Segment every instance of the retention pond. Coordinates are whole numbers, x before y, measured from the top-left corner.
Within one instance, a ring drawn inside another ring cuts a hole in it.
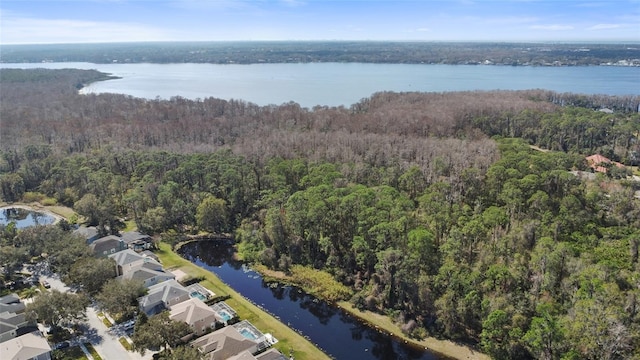
[[[191,242],[180,248],[179,253],[191,262],[216,274],[219,278],[248,299],[277,317],[283,322],[309,339],[330,356],[337,359],[363,360],[368,359],[446,359],[441,356],[422,349],[413,347],[397,339],[373,329],[340,309],[315,298],[294,287],[265,283],[260,275],[241,263],[233,260],[234,248],[229,244],[211,241]]]

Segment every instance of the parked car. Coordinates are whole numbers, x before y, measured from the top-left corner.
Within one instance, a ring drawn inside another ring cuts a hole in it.
[[[41,280],[41,284],[44,288],[49,289],[51,287],[49,283],[47,283],[49,282],[45,280]]]
[[[133,319],[131,320],[129,320],[123,323],[122,322],[122,327],[125,331],[133,329],[133,328],[135,324],[135,320]]]
[[[64,341],[55,345],[55,349],[63,349],[69,347],[70,345],[69,341]]]

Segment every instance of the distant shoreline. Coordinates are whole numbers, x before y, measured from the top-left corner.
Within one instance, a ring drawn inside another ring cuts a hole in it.
[[[382,41],[230,41],[226,42],[169,42],[78,44],[0,45],[3,56],[1,63],[87,62],[97,64],[123,64],[146,63],[158,64],[185,63],[221,64],[302,63],[332,62],[347,63],[476,65],[535,66],[627,66],[640,67],[640,42],[466,42]]]

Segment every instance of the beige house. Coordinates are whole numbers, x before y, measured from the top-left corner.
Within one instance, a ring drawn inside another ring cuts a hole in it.
[[[199,350],[204,354],[206,360],[225,360],[237,355],[247,352],[251,354],[257,353],[259,344],[257,341],[245,338],[235,327],[228,326],[223,328],[192,341],[191,345]]]
[[[3,360],[51,360],[51,350],[52,350],[47,341],[39,332],[32,332],[7,341],[0,343],[0,355]]]
[[[171,306],[170,313],[170,318],[175,321],[179,321],[184,322],[191,326],[196,335],[201,335],[211,329],[215,329],[216,323],[221,321],[217,318],[217,313],[208,306],[201,300],[197,298],[192,298],[188,300]]]

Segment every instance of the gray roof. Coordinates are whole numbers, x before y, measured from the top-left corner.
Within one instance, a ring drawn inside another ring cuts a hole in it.
[[[156,277],[170,279],[174,279],[175,275],[163,271],[150,268],[143,266],[147,264],[143,264],[129,269],[123,273],[122,278],[125,279],[145,281],[152,278]]]
[[[51,349],[46,339],[38,332],[32,332],[13,339],[0,343],[0,353],[3,359],[7,359],[14,360],[35,358],[43,354],[49,353]]]
[[[174,299],[182,297],[188,300],[189,294],[186,288],[185,288],[174,279],[171,279],[149,287],[147,295],[139,298],[140,305],[145,311],[150,310],[161,304],[165,307]]]
[[[122,234],[121,238],[127,243],[129,243],[140,240],[150,240],[151,238],[149,235],[143,234],[136,231],[129,231],[131,232],[126,232]]]
[[[98,235],[98,231],[96,227],[86,227],[82,226],[75,230],[74,229],[74,233],[79,235],[83,237],[88,241],[95,239]]]
[[[0,298],[0,313],[8,312],[13,313],[19,313],[24,312],[25,308],[25,304],[21,300],[17,294],[14,293],[7,295]]]
[[[121,239],[118,237],[113,235],[109,235],[96,240],[90,244],[90,247],[95,254],[100,254],[104,251],[114,249],[120,249],[123,247]]]
[[[16,303],[21,301],[19,297],[16,293],[13,293],[8,295],[0,297],[0,304],[7,304]]]
[[[141,255],[130,249],[126,249],[122,251],[108,256],[115,260],[117,265],[123,266],[140,260],[144,260],[146,258]]]

